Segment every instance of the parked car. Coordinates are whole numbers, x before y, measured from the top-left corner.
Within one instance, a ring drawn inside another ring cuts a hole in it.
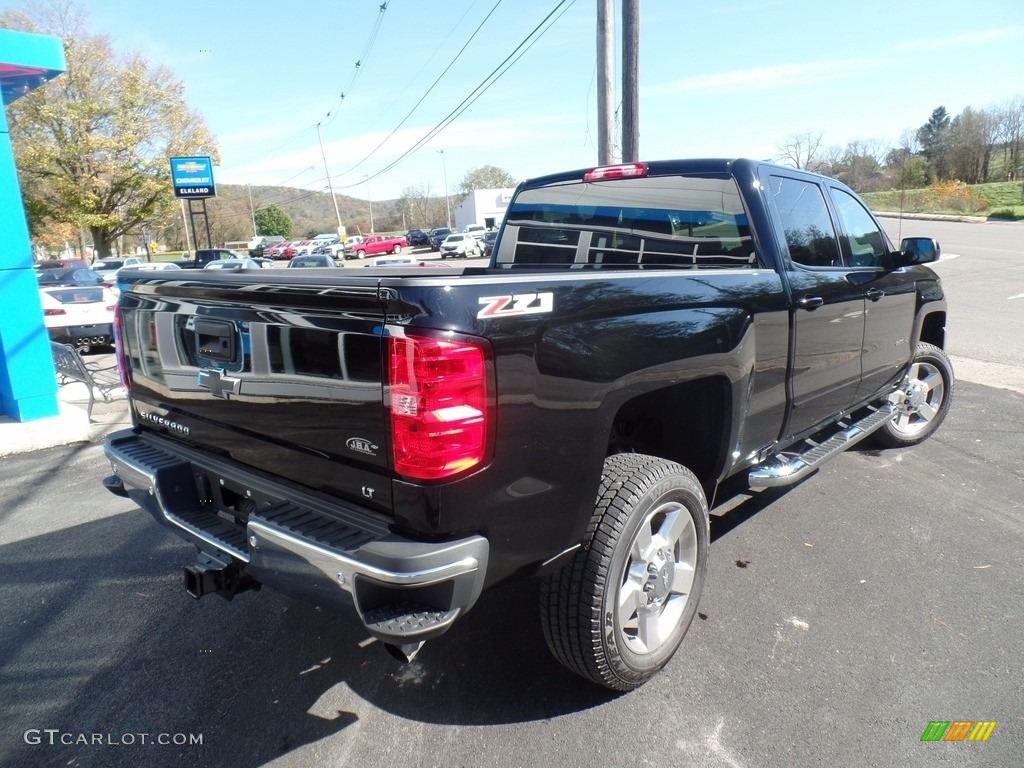
[[[497,230],[487,230],[480,240],[480,243],[482,248],[483,256],[490,258],[492,253],[494,244],[497,236]]]
[[[315,246],[311,252],[317,254],[332,254],[332,247],[337,245],[339,241],[338,237],[331,239],[320,239],[315,242]]]
[[[123,267],[134,266],[147,263],[145,259],[141,257],[134,256],[121,259],[103,259],[93,261],[90,267],[93,271],[105,276],[112,274]]]
[[[40,269],[37,265],[36,272],[37,280],[41,286],[92,286],[104,284],[105,279],[102,275],[86,267],[61,267]]]
[[[436,261],[425,261],[414,256],[394,255],[376,257],[364,265],[366,267],[442,267],[446,266]]]
[[[481,247],[478,241],[473,235],[464,233],[453,233],[448,236],[440,246],[440,255],[443,260],[449,257],[472,257],[480,255]]]
[[[248,250],[248,255],[254,258],[267,256],[266,251],[275,245],[285,242],[283,236],[274,236],[265,236],[258,242],[251,245]]]
[[[290,260],[288,264],[288,268],[318,268],[327,267],[332,268],[338,266],[335,262],[329,255],[322,253],[316,253],[307,255],[297,256]]]
[[[478,239],[482,238],[487,229],[484,224],[471,224],[464,227],[464,232],[473,236]]]
[[[290,245],[290,241],[283,241],[281,242],[272,244],[263,249],[263,256],[277,260],[284,259],[283,251]]]
[[[441,227],[432,229],[429,235],[430,245],[432,250],[437,251],[439,250],[446,237],[451,234],[451,229],[447,227]]]
[[[371,234],[362,238],[361,242],[351,245],[346,245],[344,251],[344,258],[353,258],[363,259],[369,256],[389,253],[394,254],[400,254],[403,248],[407,247],[407,242],[404,236],[392,237]]]
[[[430,239],[429,234],[420,229],[412,229],[407,232],[406,237],[409,247],[430,246]]]
[[[248,258],[242,258],[238,259],[227,259],[209,262],[203,269],[206,270],[229,269],[260,269],[265,267],[259,260]]]
[[[40,300],[43,311],[44,324],[51,340],[71,344],[80,349],[95,346],[111,345],[113,341],[114,308],[117,302],[117,296],[111,289],[99,284],[86,285],[69,285],[47,286],[40,288]]]

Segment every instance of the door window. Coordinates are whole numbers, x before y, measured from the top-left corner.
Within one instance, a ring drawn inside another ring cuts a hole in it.
[[[873,219],[860,201],[842,189],[832,188],[832,195],[844,233],[841,238],[846,259],[851,267],[882,267],[884,257],[887,251],[884,237]]]
[[[834,228],[820,187],[812,182],[778,176],[771,176],[772,192],[776,207],[781,217],[791,260],[798,264],[809,267],[825,267],[842,266]]]

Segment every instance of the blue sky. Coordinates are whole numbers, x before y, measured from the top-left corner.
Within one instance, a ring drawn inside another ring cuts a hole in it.
[[[428,188],[434,195],[455,189],[467,170],[491,163],[519,179],[596,163],[595,0],[566,2],[524,56],[441,132],[431,134],[560,3],[556,0],[392,0],[381,13],[381,0],[221,0],[194,4],[159,0],[82,0],[92,34],[109,34],[117,51],[140,51],[151,63],[166,65],[185,85],[188,104],[203,115],[218,140],[221,158],[216,181],[327,189],[315,124],[319,123],[335,192],[377,200],[397,197],[407,188]],[[940,103],[953,115],[967,106],[990,109],[1024,93],[1024,17],[1018,0],[835,3],[816,0],[718,1],[640,0],[640,154],[643,159],[708,156],[774,157],[789,136],[809,131],[823,134],[826,145],[879,139],[896,146],[903,131],[919,127]],[[0,0],[0,9],[23,4]],[[614,26],[621,31],[618,3]]]

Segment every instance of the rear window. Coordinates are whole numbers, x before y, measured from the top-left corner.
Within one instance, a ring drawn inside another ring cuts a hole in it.
[[[569,183],[522,191],[509,209],[497,263],[509,265],[580,265],[630,267],[736,268],[757,266],[747,217],[735,181],[730,177],[663,176],[584,183]]]
[[[47,290],[47,293],[58,301],[63,304],[74,304],[95,303],[102,302],[104,298],[103,288],[77,287],[72,288]]]

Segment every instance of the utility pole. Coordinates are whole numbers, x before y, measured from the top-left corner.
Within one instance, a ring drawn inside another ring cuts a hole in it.
[[[364,179],[366,184],[366,188],[367,200],[369,207],[370,233],[371,235],[375,232],[373,216],[372,205],[372,200],[370,199],[369,184],[369,179],[367,175],[364,175]]]
[[[254,210],[251,192],[251,186],[247,183],[246,185],[247,189],[251,216],[253,228],[253,235],[254,239],[258,237],[258,234],[254,214]]]
[[[321,152],[330,193],[336,213],[337,225],[337,231],[340,238],[342,231],[342,223],[336,197],[334,192],[330,174],[328,168],[320,128],[319,121],[316,126]],[[371,213],[371,230],[372,228],[372,211]]]
[[[597,82],[598,142],[598,164],[603,166],[614,163],[614,90],[613,83],[614,61],[614,33],[613,14],[614,0],[597,0]]]
[[[622,0],[622,23],[623,27],[622,38],[623,53],[622,70],[622,98],[623,106],[622,129],[622,162],[636,162],[639,158],[639,108],[638,85],[639,31],[639,0]]]
[[[447,221],[447,227],[451,230],[451,221],[450,202],[448,194],[448,187],[446,171],[445,154],[443,147],[442,149],[438,150],[441,155],[443,168],[444,180],[444,186]]]

